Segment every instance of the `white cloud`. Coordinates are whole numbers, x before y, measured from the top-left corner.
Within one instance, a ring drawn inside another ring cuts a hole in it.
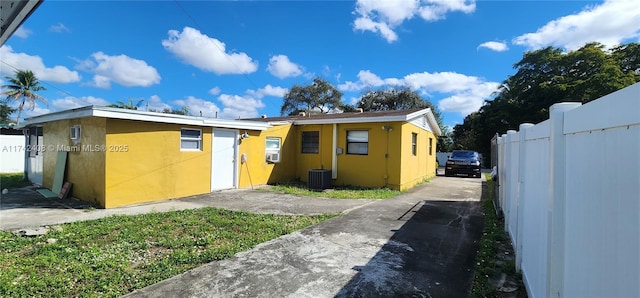
[[[427,95],[433,98],[431,94],[437,93],[446,97],[439,102],[439,108],[448,112],[458,112],[464,115],[477,110],[481,107],[485,99],[489,99],[499,85],[499,83],[485,81],[480,78],[452,72],[442,72],[432,73],[426,72],[409,74],[401,78],[382,78],[368,70],[363,70],[358,73],[358,81],[354,82],[348,81],[343,84],[338,85],[338,89],[345,91],[360,91],[370,88],[389,86],[407,87],[423,95]]]
[[[105,106],[109,104],[105,99],[99,98],[91,96],[79,97],[68,96],[66,97],[52,100],[50,103],[55,109],[53,110],[64,110],[77,108],[87,106],[93,105],[100,106]]]
[[[252,96],[259,98],[263,98],[264,96],[283,97],[288,90],[289,89],[277,86],[275,87],[269,84],[264,87],[257,90],[247,90],[246,93]]]
[[[91,54],[92,60],[86,60],[77,65],[78,68],[92,72],[94,75],[91,85],[100,88],[109,89],[112,81],[127,87],[139,86],[146,87],[160,83],[161,77],[155,68],[148,65],[145,61],[132,58],[125,55],[121,55],[113,56],[107,55],[102,52],[98,52]]]
[[[27,36],[31,35],[32,31],[23,27],[24,26],[20,26],[19,28],[14,31],[13,35],[23,39],[29,37]]]
[[[267,67],[267,71],[278,78],[283,79],[289,77],[294,77],[302,75],[305,70],[299,65],[290,61],[286,55],[275,55],[270,58],[269,63]]]
[[[192,116],[200,116],[212,118],[219,117],[220,108],[213,102],[191,96],[189,96],[185,99],[177,100],[172,101],[173,104],[180,107],[186,106]]]
[[[481,44],[477,47],[477,49],[484,48],[486,48],[494,51],[501,52],[508,50],[508,47],[506,43],[504,42],[489,41]]]
[[[53,111],[47,107],[44,107],[36,106],[33,110],[25,108],[22,113],[21,116],[21,124],[24,124],[23,119],[27,118],[41,115],[50,113]],[[17,112],[11,115],[11,119],[15,119],[16,116],[17,118]]]
[[[213,72],[217,74],[243,74],[255,72],[259,65],[251,59],[246,53],[240,52],[226,52],[226,47],[225,43],[210,37],[191,27],[185,27],[182,32],[175,30],[168,31],[168,39],[162,40],[162,44],[166,50],[172,53],[186,63],[205,71]]]
[[[375,0],[357,0],[356,7],[354,13],[357,17],[353,24],[354,30],[369,31],[380,34],[390,43],[395,41],[399,38],[393,29],[416,16],[418,16],[426,21],[435,21],[444,19],[447,13],[458,11],[469,13],[475,11],[475,0],[389,0],[385,1]]]
[[[355,82],[349,81],[338,85],[338,89],[345,91],[360,91],[367,88],[372,88],[379,87],[385,85],[397,86],[398,85],[402,85],[405,83],[403,81],[395,78],[391,78],[383,79],[377,75],[368,70],[360,70],[357,76],[359,80]]]
[[[156,95],[151,95],[148,99],[147,98],[143,104],[144,107],[143,110],[152,110],[161,112],[165,109],[174,109],[168,104],[164,103],[160,97],[160,96]]]
[[[72,31],[62,23],[58,23],[58,24],[50,26],[49,29],[49,31],[57,33],[69,33]]]
[[[443,99],[439,102],[438,106],[442,111],[451,112],[458,112],[464,115],[467,115],[478,110],[483,105],[485,100],[490,98],[491,96],[496,90],[500,84],[495,82],[485,82],[470,86],[469,88],[453,95]]]
[[[212,88],[207,92],[212,95],[216,95],[220,94],[221,90],[220,88],[216,86],[217,87]]]
[[[464,13],[471,13],[475,11],[475,0],[433,0],[425,2],[430,3],[419,8],[419,14],[424,20],[429,21],[435,21],[439,20],[444,19],[447,13],[450,12],[460,11]]]
[[[386,41],[390,43],[396,41],[397,41],[398,37],[396,33],[391,29],[389,25],[383,22],[376,22],[372,20],[368,17],[360,17],[354,21],[354,29],[365,31],[370,31],[376,33],[380,33]]]
[[[601,4],[585,8],[581,12],[556,19],[539,28],[535,33],[527,33],[517,37],[513,40],[514,44],[525,46],[536,49],[551,45],[561,47],[570,50],[575,50],[589,42],[597,41],[607,46],[615,46],[628,39],[640,39],[640,9],[636,0],[608,0]]]
[[[453,72],[443,72],[433,73],[423,72],[421,73],[414,73],[405,76],[403,80],[405,85],[415,90],[424,88],[428,90],[442,93],[459,92],[466,90],[472,86],[480,84],[480,78],[473,76],[469,76]]]
[[[218,98],[224,106],[222,113],[222,118],[228,119],[247,118],[254,118],[258,116],[258,112],[257,109],[264,107],[264,103],[261,100],[248,95],[244,96],[223,94]]]
[[[21,70],[29,70],[33,71],[37,78],[43,81],[49,81],[59,83],[65,83],[78,82],[81,78],[77,71],[72,71],[63,66],[46,67],[43,62],[42,58],[38,56],[33,56],[23,53],[15,53],[10,46],[5,45],[0,48],[0,57],[2,57],[3,62],[11,66]],[[4,76],[11,76],[15,74],[15,69],[3,65],[0,69],[0,73]]]
[[[288,90],[288,89],[268,84],[264,87],[257,90],[248,89],[244,95],[221,94],[217,99],[222,103],[223,107],[221,117],[226,119],[249,118],[258,117],[258,109],[266,106],[261,99],[267,96],[274,97],[283,97]]]

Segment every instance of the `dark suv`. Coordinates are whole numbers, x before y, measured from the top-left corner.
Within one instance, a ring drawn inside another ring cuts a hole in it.
[[[445,170],[445,176],[453,176],[459,174],[464,174],[475,177],[479,178],[481,174],[480,169],[481,160],[479,155],[477,151],[461,150],[454,150],[447,160]]]

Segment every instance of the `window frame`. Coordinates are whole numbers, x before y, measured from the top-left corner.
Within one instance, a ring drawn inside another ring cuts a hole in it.
[[[354,129],[352,130],[347,130],[346,133],[346,154],[351,155],[368,155],[369,135],[369,130],[361,129]],[[353,132],[365,132],[366,134],[366,140],[365,142],[359,141],[350,141],[350,137],[349,134]],[[366,145],[365,149],[367,150],[363,153],[359,152],[352,152],[350,144],[364,144]]]
[[[180,135],[180,151],[201,151],[203,150],[202,141],[203,140],[202,129],[188,128],[181,128]],[[187,135],[186,137],[183,133],[186,131],[196,131],[199,133],[197,138]],[[183,142],[193,143],[194,141],[197,145],[197,148],[188,148],[183,146]]]
[[[319,154],[319,147],[320,135],[319,131],[302,131],[301,138],[301,153],[306,154]],[[309,138],[313,138],[315,135],[315,142],[309,142]],[[312,151],[307,151],[310,149]],[[308,143],[305,143],[306,140]],[[307,135],[306,137],[304,136]]]
[[[279,163],[281,160],[282,152],[281,154],[282,148],[282,139],[279,137],[266,137],[265,140],[265,161],[268,163]],[[275,141],[273,140],[277,140],[278,147],[275,149],[268,147],[269,141]],[[277,154],[278,156],[277,160],[269,160],[267,157],[271,154]]]
[[[414,132],[412,132],[412,140],[411,138],[412,146],[412,154],[413,156],[417,156],[417,152],[418,134]]]
[[[432,156],[433,154],[433,138],[429,138],[429,155]]]

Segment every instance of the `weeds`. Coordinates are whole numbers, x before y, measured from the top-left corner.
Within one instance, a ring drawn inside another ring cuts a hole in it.
[[[481,202],[485,218],[485,223],[483,235],[480,241],[479,250],[476,257],[476,268],[470,297],[491,297],[495,295],[495,290],[491,284],[489,277],[495,273],[496,267],[496,260],[497,244],[505,240],[504,235],[503,225],[496,216],[493,204],[493,183],[489,174],[486,174],[487,186],[487,196]]]

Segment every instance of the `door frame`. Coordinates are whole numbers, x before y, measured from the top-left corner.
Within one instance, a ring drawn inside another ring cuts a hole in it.
[[[211,174],[210,185],[210,192],[221,190],[223,189],[213,189],[215,176],[214,173],[214,157],[215,147],[214,147],[216,135],[216,131],[232,132],[234,135],[233,150],[234,148],[233,161],[233,170],[232,187],[228,189],[238,189],[238,175],[239,145],[238,138],[239,134],[239,130],[235,129],[212,128],[211,148],[211,165],[210,170]]]
[[[25,158],[26,174],[29,181],[38,185],[43,185],[44,177],[43,178],[44,147],[44,129],[42,125],[28,126],[28,133],[26,139],[26,146],[31,150],[25,151]],[[35,129],[35,140],[32,141],[33,132]]]

